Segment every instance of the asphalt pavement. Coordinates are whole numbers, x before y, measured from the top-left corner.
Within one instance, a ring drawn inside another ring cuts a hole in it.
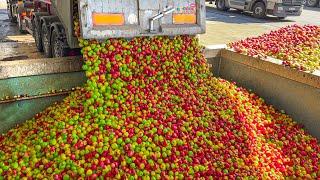
[[[207,8],[207,21],[209,22],[213,21],[224,22],[234,24],[242,24],[246,23],[251,24],[261,24],[264,26],[278,27],[282,27],[283,25],[294,24],[298,24],[302,25],[307,24],[311,24],[320,25],[320,8],[318,8],[304,7],[303,11],[301,16],[288,16],[285,20],[281,20],[276,17],[268,15],[269,16],[265,19],[261,19],[255,18],[251,15],[252,14],[247,12],[243,12],[232,9],[228,11],[220,11],[216,9],[214,5],[208,5]]]
[[[276,17],[272,16],[269,16],[265,19],[260,19],[254,18],[251,14],[246,12],[242,12],[232,9],[228,11],[220,11],[216,9],[214,5],[207,4],[207,30],[206,34],[200,36],[201,42],[206,45],[215,44],[224,44],[238,40],[243,39],[247,37],[257,36],[275,29],[289,25],[297,24],[302,25],[310,24],[315,25],[320,25],[320,8],[315,8],[305,7],[303,11],[301,16],[294,16],[288,17],[284,20],[280,20]]]
[[[7,11],[4,9],[0,9],[0,42],[6,41],[10,41],[7,38],[8,36],[15,35],[19,34],[19,31],[17,29],[16,24],[11,23],[9,19],[8,18]]]
[[[0,9],[0,52],[1,50],[0,57],[0,61],[7,61],[23,59],[28,59],[39,58],[43,57],[43,55],[37,51],[36,47],[35,46],[34,40],[32,36],[28,34],[24,34],[20,33],[17,27],[16,23],[14,23],[10,22],[6,9]]]

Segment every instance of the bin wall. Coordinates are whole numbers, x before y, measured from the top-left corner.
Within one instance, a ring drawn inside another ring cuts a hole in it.
[[[219,54],[220,58],[214,57],[208,57],[208,63],[212,64],[213,73],[216,77],[220,77],[227,80],[237,82],[237,85],[251,90],[265,100],[267,104],[273,105],[278,110],[283,110],[298,123],[302,124],[311,135],[320,139],[320,89],[316,83],[320,83],[319,78],[315,75],[311,75],[315,77],[310,79],[310,74],[286,68],[281,65],[269,62],[260,62],[260,65],[256,65],[257,61],[262,61],[255,58],[235,54],[234,52],[230,52],[223,50]],[[306,79],[299,79],[300,75]]]

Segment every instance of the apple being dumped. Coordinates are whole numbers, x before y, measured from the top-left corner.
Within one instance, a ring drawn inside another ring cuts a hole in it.
[[[291,25],[272,32],[255,38],[249,38],[237,42],[231,43],[228,46],[237,52],[251,56],[259,56],[263,58],[267,56],[279,59],[283,61],[283,65],[296,69],[303,71],[309,71],[320,70],[320,26],[310,25],[301,26],[297,25]]]
[[[320,150],[317,140],[306,133],[302,128],[286,115],[265,104],[262,99],[231,82],[212,77],[197,39],[189,36],[177,36],[173,38],[164,37],[136,38],[131,40],[119,39],[110,39],[102,42],[79,39],[85,61],[84,69],[88,79],[86,84],[75,91],[61,103],[57,103],[19,126],[0,136],[0,179],[65,179],[197,179],[201,177],[208,179],[245,179],[263,178],[268,179],[299,178],[306,179],[320,178],[319,164]]]

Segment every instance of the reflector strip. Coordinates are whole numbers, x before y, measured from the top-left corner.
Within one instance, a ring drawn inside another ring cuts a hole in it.
[[[119,26],[124,25],[125,21],[124,16],[123,14],[113,14],[97,13],[93,13],[92,15],[93,25],[96,26],[106,26],[104,25]]]
[[[196,24],[197,20],[197,18],[195,14],[174,14],[173,17],[173,23],[176,24]]]

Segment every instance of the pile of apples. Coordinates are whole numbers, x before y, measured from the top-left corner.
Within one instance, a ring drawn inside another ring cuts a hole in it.
[[[189,36],[177,36],[173,38],[165,37],[140,37],[129,40],[123,39],[109,39],[102,42],[79,39],[85,61],[83,68],[88,79],[84,86],[75,90],[63,102],[55,104],[19,126],[0,136],[0,179],[53,179],[57,180],[80,179],[197,179],[201,178],[212,179],[251,179],[258,178],[273,179],[292,178],[313,179],[320,178],[319,164],[320,150],[317,140],[306,133],[302,128],[286,115],[265,104],[263,100],[254,94],[227,81],[212,76],[203,53],[203,49],[196,38]],[[75,21],[75,28],[78,34],[79,24]]]
[[[283,65],[302,71],[306,71],[310,72],[320,69],[320,26],[310,25],[301,26],[297,25],[292,25],[271,32],[267,34],[264,34],[258,37],[250,38],[236,42],[230,43],[228,46],[235,51],[246,55],[262,57],[263,58],[268,56],[279,59],[283,61]]]

